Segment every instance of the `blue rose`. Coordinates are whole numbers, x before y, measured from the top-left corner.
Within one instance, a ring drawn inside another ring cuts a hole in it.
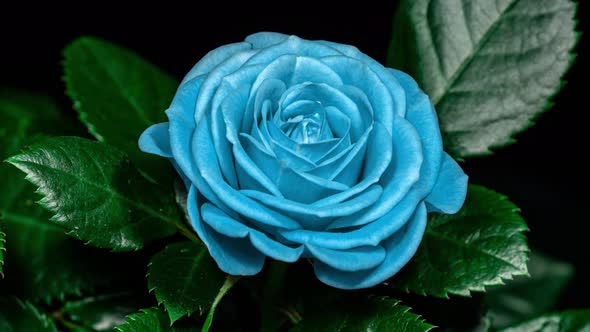
[[[184,78],[166,114],[170,122],[153,125],[142,134],[138,144],[143,151],[169,158],[188,187],[188,210],[191,224],[221,269],[231,275],[254,275],[262,269],[266,257],[292,263],[301,258],[312,259],[317,278],[327,284],[344,289],[366,288],[381,283],[399,271],[415,253],[424,233],[428,212],[456,213],[461,207],[466,195],[467,177],[453,159],[444,152],[436,114],[430,101],[411,77],[397,70],[386,68],[354,47],[326,41],[312,41],[276,33],[263,32],[251,35],[243,42],[226,45],[213,50],[199,61]]]

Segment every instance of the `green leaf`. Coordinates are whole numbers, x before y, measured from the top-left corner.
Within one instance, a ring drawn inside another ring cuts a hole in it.
[[[38,198],[34,194],[35,187],[24,180],[20,171],[6,163],[0,163],[0,172],[3,182],[0,188],[0,222],[7,238],[4,270],[6,278],[0,285],[9,290],[11,294],[17,294],[30,299],[42,299],[47,302],[56,299],[62,299],[67,295],[76,295],[117,278],[118,274],[111,271],[112,266],[120,262],[119,257],[111,256],[107,259],[106,253],[84,246],[79,242],[65,235],[66,230],[49,222],[50,214],[33,202]],[[14,90],[0,90],[0,160],[19,152],[22,147],[33,142],[41,137],[59,132],[73,133],[77,131],[76,127],[60,114],[59,109],[53,100],[45,96]]]
[[[527,257],[528,247],[523,232],[528,228],[518,213],[519,209],[504,196],[480,186],[470,185],[468,189],[467,198],[463,208],[455,215],[431,214],[423,240],[415,256],[405,268],[389,282],[394,287],[424,295],[447,297],[449,293],[468,297],[471,291],[484,291],[486,286],[503,284],[503,279],[510,279],[514,276],[527,274]]]
[[[121,256],[101,251],[85,246],[80,242],[67,236],[64,229],[49,222],[47,214],[38,206],[32,205],[28,215],[22,215],[3,213],[1,221],[8,235],[6,266],[6,279],[1,285],[13,294],[19,294],[26,298],[33,299],[41,299],[48,303],[55,299],[62,300],[68,295],[80,295],[97,287],[124,278],[119,269],[126,261]],[[32,214],[33,210],[37,211],[38,217]]]
[[[19,332],[23,331],[32,332],[58,332],[53,322],[46,316],[42,314],[31,304],[27,302],[23,302],[15,298],[5,298],[0,298],[0,331],[5,332]]]
[[[4,275],[3,269],[4,261],[4,253],[6,250],[5,246],[6,238],[6,233],[4,233],[3,228],[1,222],[0,224],[0,274],[3,279]],[[0,221],[1,219],[1,211],[0,213]]]
[[[590,331],[590,309],[586,309],[584,310],[574,310],[544,315],[514,326],[499,331],[501,332],[585,332]]]
[[[562,290],[573,276],[573,267],[569,264],[547,257],[532,250],[528,266],[530,278],[519,277],[503,286],[490,289],[486,295],[485,302],[488,308],[488,314],[492,317],[494,328],[502,328],[531,317],[550,311],[556,303]]]
[[[158,308],[152,308],[148,309],[143,309],[140,313],[132,314],[128,316],[125,323],[116,327],[116,330],[123,332],[172,332],[176,331],[171,325],[171,323],[168,317],[164,311]]]
[[[46,96],[18,90],[2,89],[0,93],[0,161],[19,152],[22,147],[32,143],[42,137],[60,133],[73,134],[77,132],[76,127],[61,114],[58,106],[53,99]],[[27,185],[16,170],[8,164],[0,163],[0,173],[4,175],[2,181],[2,187],[0,191],[0,210],[13,210],[22,208],[25,210],[30,208],[24,201],[18,198]]]
[[[140,151],[137,145],[140,134],[148,127],[153,124],[166,121],[165,111],[170,103],[179,83],[161,70],[127,49],[93,37],[81,37],[64,49],[64,59],[65,80],[68,94],[74,102],[74,108],[78,111],[81,121],[87,126],[90,133],[100,141],[104,141],[124,151],[135,164],[156,180],[168,180],[171,173],[171,168],[167,160]]]
[[[549,99],[559,91],[562,85],[560,80],[574,59],[570,53],[577,41],[574,16],[577,6],[570,0],[465,0],[457,1],[435,0],[402,0],[396,13],[388,59],[388,64],[413,76],[431,99],[438,113],[446,149],[455,156],[462,157],[489,154],[491,149],[514,142],[513,135],[529,127],[534,119],[549,106]]]
[[[321,311],[317,311],[305,316],[303,320],[290,330],[293,332],[305,331],[328,332],[351,332],[364,331],[387,332],[391,331],[402,332],[423,332],[431,330],[434,327],[422,321],[419,316],[409,312],[410,308],[402,305],[396,300],[385,298],[372,298],[355,301],[341,301],[327,307]]]
[[[185,315],[197,312],[200,316],[213,304],[216,298],[225,291],[223,287],[227,277],[217,266],[204,247],[192,242],[182,242],[169,245],[153,257],[148,268],[148,287],[154,292],[159,304],[163,304],[173,322]]]
[[[139,249],[151,241],[171,235],[175,230],[173,226],[177,224],[178,217],[172,194],[149,182],[140,175],[122,152],[105,144],[75,137],[59,137],[49,139],[33,146],[28,151],[7,160],[27,174],[26,179],[38,186],[38,192],[43,195],[40,204],[55,214],[52,221],[71,230],[67,233],[96,247],[111,248],[118,251]]]
[[[114,294],[107,294],[96,296],[91,296],[80,300],[67,302],[61,310],[73,322],[78,323],[89,329],[96,331],[110,331],[116,326],[125,323],[126,316],[137,311],[140,304],[134,293],[118,293]]]

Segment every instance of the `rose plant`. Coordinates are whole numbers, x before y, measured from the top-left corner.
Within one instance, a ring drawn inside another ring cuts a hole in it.
[[[450,331],[582,331],[590,327],[590,310],[549,313],[572,274],[571,266],[530,250],[523,234],[528,228],[515,205],[496,192],[471,183],[457,162],[512,143],[514,135],[529,126],[559,88],[576,40],[573,3],[568,0],[462,1],[403,0],[397,12],[386,66],[351,45],[269,32],[252,33],[244,41],[221,46],[202,56],[180,82],[129,50],[94,37],[80,37],[64,49],[64,81],[75,110],[92,139],[48,97],[15,90],[0,90],[0,154],[3,185],[0,189],[0,273],[0,331],[174,331],[188,330],[253,331],[428,331],[436,324]]]

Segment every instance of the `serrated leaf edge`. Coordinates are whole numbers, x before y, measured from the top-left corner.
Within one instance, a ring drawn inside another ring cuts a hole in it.
[[[522,233],[530,230],[526,222],[522,217],[520,208],[510,200],[508,196],[495,191],[480,185],[470,185],[486,191],[490,192],[498,196],[498,201],[511,205],[510,212],[511,210],[513,216],[521,222],[522,226],[514,230],[516,231],[508,236],[512,238],[516,237],[519,242],[524,242],[525,248],[517,252],[526,255],[524,269],[520,271],[503,273],[497,276],[492,281],[483,282],[479,287],[469,287],[463,291],[455,291],[446,287],[444,288],[442,293],[428,293],[423,290],[425,289],[419,290],[411,289],[407,286],[398,288],[405,293],[411,293],[423,296],[431,296],[440,298],[449,299],[449,295],[454,295],[464,297],[472,297],[473,293],[485,293],[489,287],[505,285],[505,281],[515,280],[513,278],[523,276],[530,277],[528,269],[528,262],[530,258],[530,249],[526,240],[526,236]]]
[[[207,309],[201,306],[196,309],[192,311],[188,310],[182,310],[182,314],[179,316],[174,315],[170,312],[166,306],[166,301],[160,297],[157,293],[157,287],[152,285],[149,278],[150,274],[150,269],[153,263],[153,259],[158,255],[165,252],[170,247],[179,243],[176,243],[172,243],[167,245],[164,249],[157,253],[152,257],[148,263],[147,268],[146,278],[148,282],[148,292],[153,293],[156,298],[158,305],[162,307],[168,315],[169,318],[172,324],[181,318],[185,316],[189,317],[193,314],[198,311],[200,317],[204,314]],[[188,243],[193,243],[191,242],[185,242]]]
[[[81,239],[78,235],[75,229],[70,229],[63,227],[60,222],[60,218],[61,214],[48,202],[48,195],[41,190],[40,183],[44,181],[38,178],[31,172],[27,171],[26,163],[31,163],[42,166],[42,165],[25,160],[28,153],[32,152],[42,146],[46,140],[25,147],[20,153],[3,160],[22,171],[25,175],[24,179],[36,187],[34,193],[42,197],[34,202],[53,214],[49,219],[52,223],[61,227],[64,229],[64,233],[84,243],[84,245],[89,245],[104,249],[109,249],[113,252],[127,252],[132,251],[136,252],[143,248],[146,244],[136,246],[136,245],[124,247],[119,246],[113,247],[100,245],[94,241]],[[198,241],[198,238],[192,233],[187,233],[186,228],[179,223],[156,212],[151,213],[161,221],[181,231],[182,234],[186,236],[191,240]],[[103,142],[87,140],[97,144],[104,144],[118,152],[126,156],[123,152],[118,149]],[[75,136],[58,136],[47,139],[49,140],[69,137],[84,140],[86,139]],[[131,201],[128,200],[133,205],[137,205]],[[121,196],[123,200],[126,198]]]

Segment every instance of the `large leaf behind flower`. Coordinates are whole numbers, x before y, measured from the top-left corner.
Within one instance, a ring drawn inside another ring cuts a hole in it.
[[[175,232],[174,226],[178,224],[178,216],[172,193],[144,179],[131,164],[128,158],[119,150],[106,144],[75,137],[58,137],[45,140],[19,155],[11,157],[8,161],[26,173],[26,178],[38,187],[38,192],[44,196],[39,203],[55,214],[52,221],[69,229],[69,234],[92,245],[121,251],[140,249],[150,241],[168,236]]]
[[[140,151],[137,144],[140,134],[152,124],[166,121],[165,111],[171,101],[178,84],[175,80],[161,70],[127,49],[93,37],[83,37],[70,44],[64,51],[64,64],[67,92],[73,101],[82,121],[99,141],[104,141],[124,151],[136,165],[156,180],[169,179],[170,165],[166,160]]]
[[[560,79],[571,63],[573,58],[570,52],[577,40],[574,17],[576,5],[570,0],[402,0],[395,17],[392,41],[389,52],[389,65],[410,73],[430,97],[438,112],[446,149],[455,156],[464,157],[489,153],[491,148],[502,146],[513,142],[512,136],[530,126],[533,120],[549,106],[548,101],[562,86]]]
[[[528,248],[523,232],[527,230],[526,224],[519,214],[519,209],[504,196],[480,186],[469,185],[466,201],[462,209],[454,215],[437,214],[433,213],[429,215],[429,222],[422,242],[415,256],[401,272],[389,281],[393,287],[425,295],[446,297],[450,294],[469,296],[471,291],[484,291],[486,286],[503,284],[503,279],[510,279],[514,276],[527,275]]]
[[[387,298],[370,298],[370,299],[354,301],[341,301],[327,307],[323,310],[315,312],[305,316],[302,321],[295,326],[290,332],[314,331],[319,332],[349,332],[364,331],[387,332],[391,331],[404,332],[425,332],[430,330],[434,327],[422,321],[419,316],[409,312],[410,308],[400,304],[399,301]]]
[[[27,298],[49,301],[92,289],[97,285],[107,283],[120,275],[111,268],[120,261],[119,257],[85,246],[80,242],[65,235],[66,230],[48,221],[51,215],[34,202],[40,197],[34,194],[35,187],[26,181],[18,170],[7,163],[0,163],[0,173],[2,177],[0,188],[0,223],[6,235],[5,269],[4,274],[6,278],[0,284],[12,293],[16,293]],[[22,147],[35,141],[42,136],[63,133],[77,133],[76,127],[61,114],[57,105],[52,99],[41,95],[13,90],[2,90],[0,94],[0,161],[19,152]]]

